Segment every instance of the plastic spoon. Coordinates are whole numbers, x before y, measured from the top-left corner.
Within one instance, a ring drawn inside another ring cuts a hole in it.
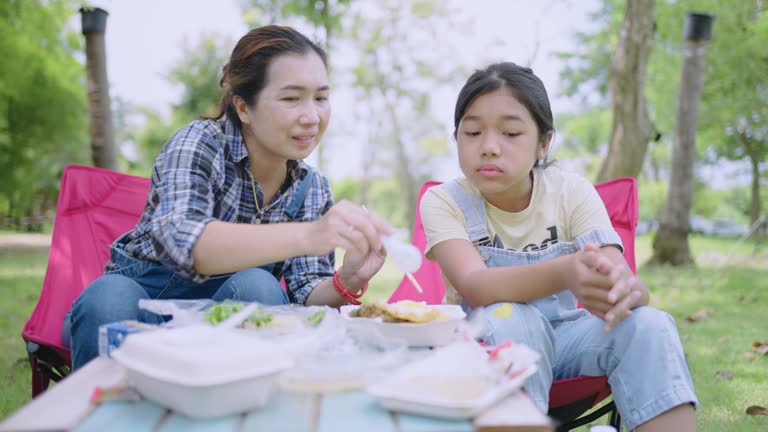
[[[405,242],[394,236],[381,237],[381,241],[389,257],[391,257],[397,268],[404,273],[407,278],[411,281],[419,293],[423,293],[422,288],[412,274],[420,268],[422,261],[421,251],[413,245]]]
[[[415,278],[412,273],[416,271],[420,268],[422,260],[421,252],[416,247],[409,243],[404,242],[394,235],[382,236],[380,239],[386,251],[388,256],[392,258],[397,268],[404,273],[406,277],[410,280],[419,293],[423,293],[423,290]],[[364,204],[362,207],[367,213],[368,210]]]

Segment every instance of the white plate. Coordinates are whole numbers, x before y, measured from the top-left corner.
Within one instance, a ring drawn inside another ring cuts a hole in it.
[[[380,404],[389,410],[448,419],[467,419],[475,417],[510,395],[521,389],[526,379],[538,369],[535,364],[513,378],[505,380],[495,385],[489,386],[487,390],[475,398],[463,400],[455,400],[431,398],[424,395],[404,393],[397,379],[388,380],[368,386],[367,390]]]
[[[405,339],[410,347],[425,347],[446,345],[454,340],[458,326],[467,315],[459,305],[430,305],[450,318],[422,323],[387,323],[378,318],[364,318],[350,317],[351,313],[361,307],[354,305],[344,305],[340,310],[342,317],[347,320],[347,326],[352,329],[356,328],[376,328],[384,337],[391,338]]]

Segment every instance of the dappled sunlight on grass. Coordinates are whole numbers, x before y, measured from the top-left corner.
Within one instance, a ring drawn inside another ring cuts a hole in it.
[[[768,429],[768,419],[747,417],[745,410],[749,405],[768,405],[766,385],[768,373],[768,358],[762,356],[752,359],[745,358],[745,353],[752,352],[752,342],[768,339],[768,328],[765,317],[768,306],[768,264],[759,269],[739,266],[711,267],[701,266],[680,269],[668,267],[642,267],[639,273],[652,290],[652,304],[671,313],[676,319],[690,367],[693,373],[697,393],[702,405],[697,414],[700,430],[756,430],[757,424]],[[707,318],[692,323],[685,319],[703,308],[712,312]],[[730,379],[717,376],[720,371],[733,373]]]

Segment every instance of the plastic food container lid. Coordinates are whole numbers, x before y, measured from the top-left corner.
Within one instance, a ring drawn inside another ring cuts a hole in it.
[[[195,326],[154,332],[135,334],[127,338],[121,347],[113,353],[113,357],[126,368],[159,380],[187,386],[209,386],[276,373],[289,368],[293,365],[293,360],[280,346],[274,343],[249,337],[240,330],[224,330],[206,326]]]

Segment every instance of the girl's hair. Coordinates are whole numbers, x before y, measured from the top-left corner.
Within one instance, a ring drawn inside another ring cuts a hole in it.
[[[233,103],[234,96],[241,96],[249,106],[253,106],[260,92],[266,85],[267,69],[271,62],[280,55],[290,53],[302,55],[311,52],[315,52],[327,68],[327,57],[325,51],[306,37],[292,28],[285,26],[268,25],[253,29],[240,39],[233,50],[228,63],[223,66],[220,85],[224,91],[220,104],[219,113],[214,117],[203,117],[211,119],[218,119],[225,115],[239,130],[241,123]]]
[[[454,118],[454,136],[456,140],[459,124],[470,104],[479,96],[504,87],[508,88],[516,98],[530,113],[537,125],[540,142],[544,141],[549,131],[554,131],[553,118],[547,93],[542,81],[534,74],[530,68],[523,67],[511,62],[503,62],[490,65],[484,69],[475,71],[469,78],[460,92],[456,104]],[[535,166],[540,165],[538,160]]]

